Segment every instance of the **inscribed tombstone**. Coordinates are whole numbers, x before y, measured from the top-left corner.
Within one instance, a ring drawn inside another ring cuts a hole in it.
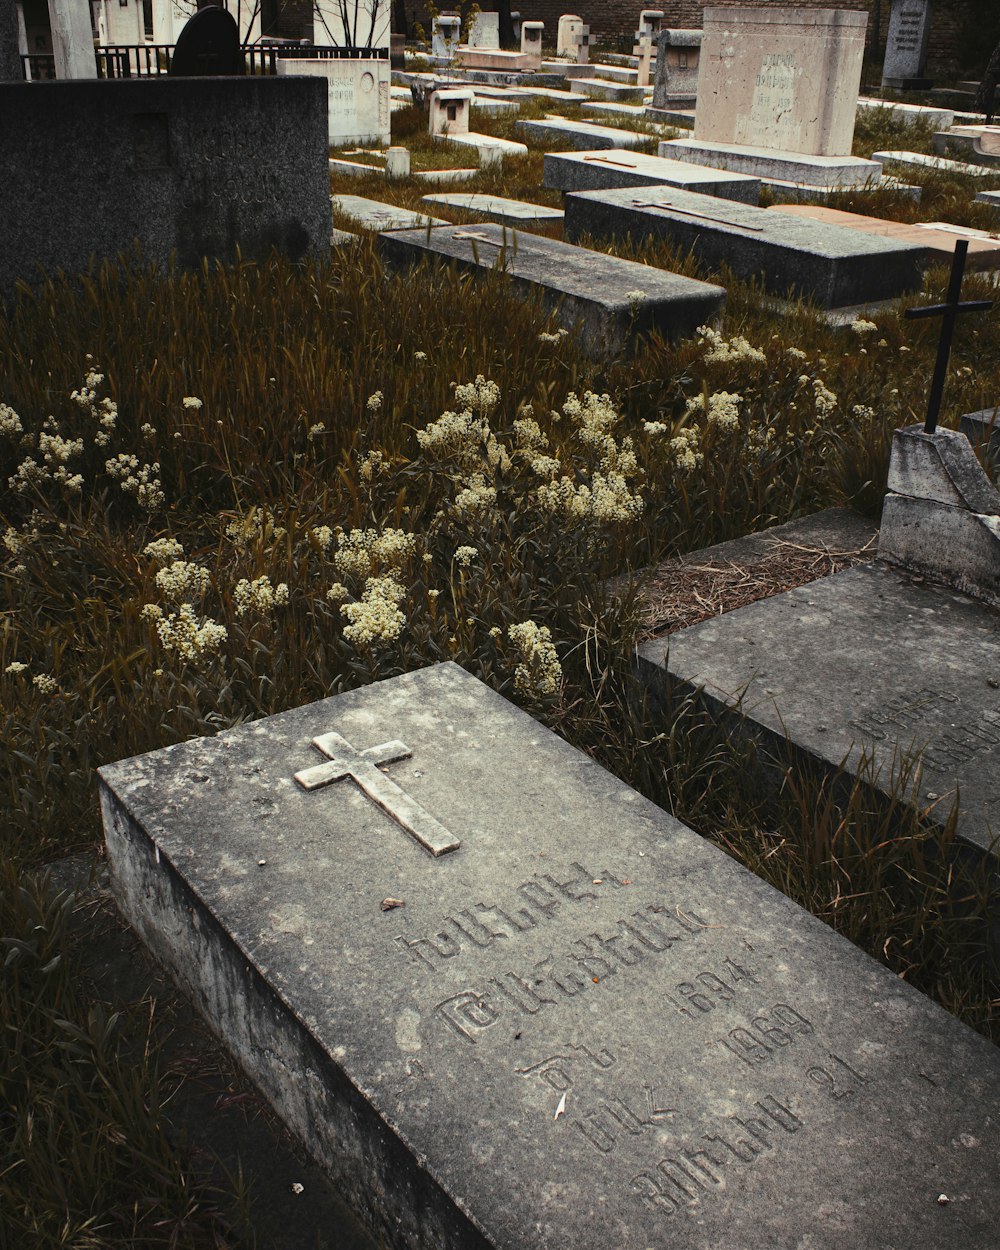
[[[924,85],[923,75],[931,22],[931,0],[893,0],[882,77],[882,86],[902,88]]]
[[[694,134],[696,140],[770,148],[815,155],[843,155],[851,152],[868,14],[853,11],[775,6],[748,8],[705,8]]]
[[[798,907],[455,665],[444,664],[102,769],[102,804],[115,889],[131,921],[179,977],[296,1133],[390,1244],[426,1250],[580,1250],[801,1245],[807,1227],[810,1250],[899,1245],[911,1250],[987,1250],[995,1245],[1000,1056],[992,1046]],[[384,766],[394,782],[461,844],[435,858],[348,779],[308,792],[293,779],[318,756],[313,741],[335,731],[357,751],[398,757]]]
[[[387,144],[391,141],[390,102],[390,80],[391,72],[389,58],[374,51],[372,56],[314,59],[280,57],[276,62],[277,74],[316,77],[326,80],[328,96],[328,134],[331,147],[353,142]]]

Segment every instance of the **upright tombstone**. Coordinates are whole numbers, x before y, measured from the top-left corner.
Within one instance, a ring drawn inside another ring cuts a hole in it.
[[[391,72],[390,61],[383,49],[361,49],[359,55],[332,56],[321,58],[278,58],[276,65],[278,76],[301,75],[322,78],[327,84],[328,97],[329,143],[334,146],[350,143],[375,143],[387,146],[391,140],[390,78]]]
[[[1000,1192],[995,1149],[1000,1110],[1000,1053],[920,993],[460,668],[443,664],[101,769],[101,802],[114,890],[128,919],[176,976],[299,1139],[357,1206],[380,1243],[415,1250],[634,1250],[809,1245],[810,1250],[900,1246],[912,1250],[992,1250]]]
[[[77,0],[49,0],[49,17],[56,78],[61,80],[76,79],[93,79],[97,77],[97,69],[90,6]]]
[[[435,90],[431,93],[429,108],[429,135],[447,135],[468,134],[471,106],[476,93],[470,88],[455,87]]]
[[[893,0],[882,76],[882,87],[900,90],[927,90],[933,84],[924,74],[931,20],[932,0]]]
[[[565,14],[559,17],[557,32],[557,57],[576,60],[576,53],[580,36],[584,26],[583,20],[579,16],[570,14]]]
[[[98,12],[100,42],[104,44],[117,45],[137,45],[145,43],[144,0],[102,0]]]
[[[521,25],[521,53],[530,59],[524,67],[537,70],[541,68],[542,60],[542,39],[544,28],[544,23],[540,21],[524,21]]]
[[[297,259],[324,255],[329,246],[330,224],[326,88],[317,80],[265,77],[163,77],[152,79],[0,85],[0,300],[11,296],[18,278],[33,283],[59,267],[72,275],[86,270],[90,259],[113,259],[139,245],[144,259],[165,265],[173,254],[182,267],[199,267],[205,257],[224,261],[265,256],[274,247]]]
[[[239,31],[236,21],[228,11],[212,6],[198,11],[190,18],[181,31],[171,57],[169,74],[174,77],[239,76],[245,74],[245,59],[240,43]]]
[[[461,20],[457,15],[444,14],[433,18],[431,51],[433,56],[449,60],[454,57],[454,51],[460,42]]]
[[[695,140],[786,150],[814,155],[839,155],[851,152],[868,14],[854,11],[771,6],[750,8],[709,7],[705,9],[694,136]]]
[[[702,33],[701,29],[663,29],[656,37],[657,55],[652,107],[664,109],[688,107],[696,102]]]
[[[499,13],[495,11],[485,11],[481,10],[475,14],[469,31],[467,43],[469,47],[490,50],[496,50],[500,49],[499,26]]]
[[[776,6],[743,8],[715,7],[705,8],[693,138],[669,141],[664,155],[818,187],[867,186],[881,178],[881,164],[851,155],[868,15],[857,11]],[[776,175],[767,171],[780,166],[787,172]]]

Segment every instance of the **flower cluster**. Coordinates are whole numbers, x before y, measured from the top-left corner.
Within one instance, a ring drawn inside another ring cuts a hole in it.
[[[407,619],[398,606],[406,594],[405,587],[391,576],[368,577],[361,600],[342,604],[340,611],[350,623],[343,630],[345,639],[357,647],[368,648],[393,641],[399,636]]]
[[[14,437],[23,433],[23,426],[17,413],[9,406],[4,403],[0,402],[0,434],[9,437]]]
[[[268,576],[261,576],[253,580],[241,579],[237,584],[234,591],[234,603],[237,617],[241,617],[250,612],[262,616],[268,615],[277,607],[289,603],[289,589],[287,583],[280,583],[275,587]]]
[[[541,698],[554,695],[558,692],[562,681],[562,671],[549,628],[529,620],[508,627],[508,638],[519,650],[520,660],[515,671],[515,691],[529,698]]]
[[[149,542],[143,550],[143,554],[161,566],[166,565],[181,558],[184,554],[184,549],[180,542],[172,538],[162,538]]]
[[[204,597],[211,585],[211,578],[208,569],[194,563],[181,560],[175,560],[158,571],[155,578],[156,585],[167,600],[176,603],[192,603]]]
[[[352,529],[348,533],[337,527],[338,549],[334,557],[334,565],[341,576],[369,577],[383,571],[397,571],[411,557],[415,549],[415,537],[399,529],[390,528],[380,531],[373,529]]]
[[[141,613],[141,618],[154,624],[159,640],[164,649],[186,660],[197,663],[209,657],[217,651],[228,636],[226,628],[209,618],[198,618],[192,605],[184,602],[177,612],[165,615],[157,604],[146,604]]]
[[[670,454],[675,467],[684,474],[692,471],[703,463],[703,453],[699,450],[700,444],[699,430],[695,427],[682,426],[668,444]]]
[[[727,340],[717,331],[706,325],[699,327],[697,332],[700,338],[709,345],[703,360],[713,363],[766,363],[766,357],[763,351],[754,348],[744,336],[735,336]]]
[[[739,405],[742,401],[741,394],[722,391],[708,394],[707,423],[725,431],[733,431],[739,427]],[[701,394],[687,400],[686,410],[687,416],[705,411],[705,395]]]
[[[106,461],[105,468],[108,475],[117,480],[123,492],[133,495],[140,507],[149,512],[155,511],[165,503],[165,497],[159,477],[160,467],[158,462],[140,465],[138,457],[127,453],[119,453],[116,457]]]

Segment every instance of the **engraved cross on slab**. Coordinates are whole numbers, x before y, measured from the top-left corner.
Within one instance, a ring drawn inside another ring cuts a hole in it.
[[[349,777],[389,816],[435,857],[459,848],[460,842],[432,816],[378,768],[411,756],[413,752],[398,739],[359,751],[337,732],[331,732],[313,739],[312,744],[330,761],[295,773],[293,778],[304,790],[311,791]]]

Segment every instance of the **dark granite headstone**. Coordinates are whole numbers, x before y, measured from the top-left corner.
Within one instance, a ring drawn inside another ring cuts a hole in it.
[[[245,72],[245,62],[237,22],[228,11],[214,6],[208,6],[199,9],[187,22],[179,34],[170,62],[169,75],[175,77],[210,76],[242,76]]]
[[[18,278],[34,281],[42,271],[83,272],[92,258],[114,257],[138,243],[145,258],[165,263],[173,253],[182,266],[197,267],[204,257],[233,260],[238,246],[244,257],[261,257],[274,247],[295,258],[327,254],[330,235],[327,93],[324,81],[294,78],[163,78],[148,80],[0,84],[0,299],[10,295]]]
[[[0,82],[8,81],[17,82],[23,81],[18,34],[17,10],[13,0],[0,0]]]
[[[115,890],[131,922],[172,969],[299,1138],[361,1208],[376,1235],[398,1250],[749,1250],[995,1250],[999,1192],[1000,1052],[910,986],[454,664],[444,664],[102,769],[102,807]]]

